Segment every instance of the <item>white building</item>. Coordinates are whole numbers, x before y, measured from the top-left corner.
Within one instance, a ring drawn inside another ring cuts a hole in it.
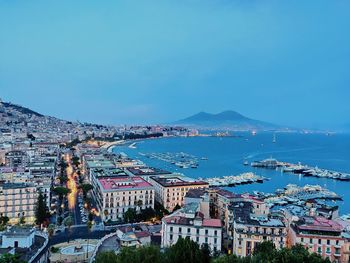
[[[4,183],[0,185],[0,216],[6,216],[10,219],[9,223],[12,224],[18,223],[21,218],[24,217],[26,223],[33,223],[35,220],[35,209],[37,201],[38,195],[37,189],[34,184],[26,183]]]
[[[34,228],[30,228],[18,227],[13,226],[8,230],[3,233],[2,234],[2,240],[1,247],[4,248],[12,247],[13,248],[30,248],[33,244],[34,242],[35,230]]]
[[[203,244],[207,244],[212,252],[221,251],[222,241],[222,225],[220,219],[215,219],[205,218],[202,212],[200,212],[200,203],[192,203],[187,205],[183,208],[178,210],[170,215],[163,218],[162,221],[162,247],[168,247],[176,243],[180,237],[185,238],[187,237],[202,246]]]
[[[138,210],[148,208],[154,208],[154,187],[140,177],[127,177],[105,178],[97,178],[97,185],[95,199],[98,207],[101,212],[102,220],[106,221],[108,220],[115,221],[122,218],[124,214],[129,208]]]
[[[197,189],[208,188],[209,184],[206,182],[196,180],[186,177],[180,175],[172,174],[174,175],[150,176],[149,181],[155,188],[155,195],[156,201],[163,205],[165,209],[170,210],[168,211],[173,211],[176,206],[180,206],[180,207],[184,205],[184,199],[187,192],[191,189]]]

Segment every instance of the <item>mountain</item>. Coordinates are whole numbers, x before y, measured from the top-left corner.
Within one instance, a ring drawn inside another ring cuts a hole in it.
[[[201,112],[187,118],[175,122],[175,124],[180,125],[188,126],[200,129],[214,129],[237,130],[271,130],[282,129],[281,126],[249,118],[237,112],[233,111],[224,111],[217,114],[213,114],[205,112]]]

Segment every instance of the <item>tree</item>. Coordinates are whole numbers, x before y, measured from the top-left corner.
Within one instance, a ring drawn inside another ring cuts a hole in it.
[[[72,158],[72,162],[74,166],[78,167],[80,164],[79,157],[75,156]]]
[[[172,246],[167,250],[166,251],[166,262],[169,263],[180,263],[184,262],[189,263],[202,263],[203,259],[201,251],[198,244],[187,237],[184,239],[180,237],[176,243],[176,244]]]
[[[73,223],[73,218],[70,216],[68,217],[64,220],[64,224],[68,229],[68,234],[69,232],[68,239],[68,244],[69,242],[69,238],[71,227],[72,226],[74,222]]]
[[[26,223],[25,218],[26,217],[22,216],[21,215],[19,223],[20,225],[24,225]]]
[[[253,254],[258,260],[264,260],[268,262],[273,262],[274,257],[275,258],[277,250],[276,249],[274,245],[271,241],[267,241],[267,242],[258,243],[255,248]]]
[[[54,233],[55,227],[55,225],[54,224],[50,224],[47,229],[48,235],[50,237],[52,237]]]
[[[40,190],[39,195],[37,201],[36,209],[35,213],[36,219],[36,224],[39,225],[43,224],[47,219],[48,217],[48,209],[46,205],[45,199],[43,195]]]
[[[87,228],[89,233],[90,233],[93,226],[93,223],[90,219],[87,223]],[[88,255],[89,252],[87,248],[86,254],[86,258],[87,260],[89,256]],[[88,248],[89,246],[89,238],[88,236],[87,243]]]
[[[0,255],[0,263],[25,263],[25,261],[21,260],[19,255],[17,254],[14,255],[7,253]]]
[[[129,208],[124,214],[124,219],[127,223],[131,223],[135,222],[137,215],[136,211],[134,210],[136,209]]]
[[[9,221],[9,217],[5,216],[1,216],[0,219],[0,225],[7,225],[7,224]]]
[[[95,263],[117,263],[118,261],[118,256],[112,251],[106,251],[108,252],[104,252],[98,253],[95,259]],[[129,263],[131,262],[133,261],[129,261]]]
[[[59,195],[59,197],[60,201],[62,201],[64,196],[67,196],[70,192],[70,190],[65,187],[62,187],[58,186],[60,187],[55,187],[53,190],[55,193]]]
[[[93,187],[91,184],[81,184],[79,187],[79,189],[81,189],[83,193],[84,198],[88,197],[87,196],[87,193],[94,188]]]

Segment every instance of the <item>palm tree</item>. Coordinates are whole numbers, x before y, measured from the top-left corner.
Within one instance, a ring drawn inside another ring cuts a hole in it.
[[[73,225],[73,218],[71,216],[67,217],[64,221],[64,224],[67,228],[68,226],[68,234],[69,232],[68,237],[68,244],[69,242],[69,238],[71,226]]]
[[[54,224],[50,224],[47,229],[47,230],[49,237],[53,237],[52,236],[54,232],[55,227]]]
[[[93,225],[93,221],[88,220],[90,221],[87,222],[87,228],[89,233],[90,233]],[[88,261],[89,246],[89,237],[88,235],[87,242],[86,254],[86,258]]]

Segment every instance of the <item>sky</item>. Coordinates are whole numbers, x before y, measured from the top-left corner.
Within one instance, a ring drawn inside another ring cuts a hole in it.
[[[154,124],[175,121],[202,111],[217,113],[224,110],[234,110],[252,118],[279,124],[313,128],[326,127],[337,127],[350,122],[350,1],[300,0],[290,1],[228,0],[90,1],[38,1],[0,0],[0,96],[3,100],[26,106],[41,113],[69,120],[75,120],[105,124]]]

